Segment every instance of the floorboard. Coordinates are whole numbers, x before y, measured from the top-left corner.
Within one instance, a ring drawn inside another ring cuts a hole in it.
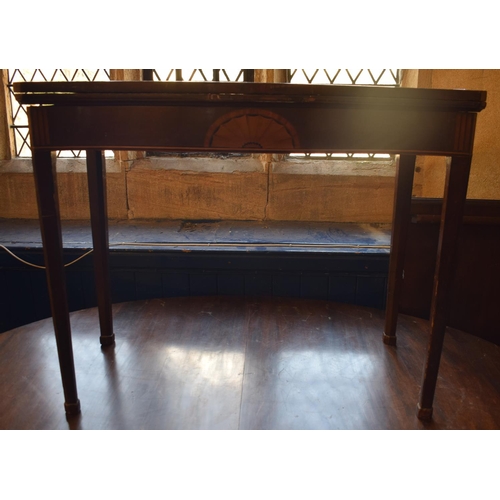
[[[450,328],[447,332],[435,399],[433,421],[425,424],[416,418],[416,408],[428,336],[428,322],[401,314],[397,348],[382,343],[383,311],[351,305],[319,300],[211,296],[158,299],[117,304],[113,306],[116,340],[116,347],[100,348],[96,308],[71,313],[76,370],[82,414],[67,420],[64,414],[62,389],[51,320],[44,320],[9,331],[0,336],[0,429],[374,429],[500,429],[500,347],[481,339]]]

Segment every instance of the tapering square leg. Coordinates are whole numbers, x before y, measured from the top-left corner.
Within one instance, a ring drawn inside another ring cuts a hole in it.
[[[65,273],[63,261],[63,248],[56,174],[56,162],[55,153],[48,151],[42,151],[34,149],[32,159],[36,188],[41,234],[42,238],[50,302],[65,400],[64,406],[67,414],[80,414],[80,403],[78,398],[72,344],[68,305],[66,292]]]
[[[87,171],[91,218],[92,233],[94,253],[94,265],[96,289],[101,334],[100,341],[103,346],[114,344],[115,340],[113,329],[110,279],[109,268],[109,251],[107,205],[106,180],[105,160],[103,151],[87,150]]]
[[[396,172],[391,241],[391,248],[388,281],[388,291],[385,318],[385,325],[383,339],[387,345],[396,345],[396,330],[403,276],[403,269],[409,226],[411,218],[411,203],[416,155],[401,155],[398,159]]]
[[[418,406],[418,418],[422,420],[428,420],[432,418],[432,409],[445,331],[449,318],[451,292],[454,275],[457,243],[462,222],[466,198],[470,170],[471,156],[458,156],[448,159],[447,166],[445,189],[441,218],[441,223],[430,318],[430,337],[425,365],[423,373],[421,391]]]

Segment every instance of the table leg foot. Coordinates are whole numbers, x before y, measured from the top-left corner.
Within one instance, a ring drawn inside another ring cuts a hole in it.
[[[384,332],[383,336],[383,340],[384,344],[389,345],[395,346],[397,342],[397,337],[394,335],[388,335]]]
[[[433,408],[422,408],[419,403],[417,406],[417,415],[418,419],[425,421],[430,421],[432,418]]]
[[[100,342],[102,346],[107,346],[114,345],[115,343],[115,335],[113,334],[105,336],[100,336]]]
[[[78,398],[75,403],[64,403],[65,411],[66,411],[66,415],[77,415],[81,413],[81,411],[80,402]]]

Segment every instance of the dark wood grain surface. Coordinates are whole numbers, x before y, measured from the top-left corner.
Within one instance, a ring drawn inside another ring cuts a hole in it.
[[[384,319],[383,311],[331,302],[290,299],[199,297],[130,302],[113,306],[117,345],[101,348],[99,344],[99,322],[97,308],[71,314],[74,353],[82,412],[80,416],[65,417],[61,409],[62,390],[52,323],[50,318],[0,335],[0,429],[496,429],[500,428],[500,347],[457,330],[447,329],[436,391],[433,421],[428,423],[417,420],[416,407],[428,338],[428,321],[400,315],[397,347],[384,345],[380,340]]]
[[[136,103],[141,99],[147,103],[173,102],[178,103],[207,103],[214,104],[226,102],[262,102],[303,103],[307,105],[313,103],[338,105],[340,101],[344,104],[379,107],[383,106],[408,108],[415,107],[438,109],[460,109],[464,111],[480,111],[485,107],[486,91],[447,89],[431,89],[377,86],[347,85],[320,85],[276,83],[222,82],[158,82],[114,81],[112,82],[15,82],[13,87],[16,98],[21,104],[58,103],[79,103],[98,104],[102,101],[119,103],[128,102]]]

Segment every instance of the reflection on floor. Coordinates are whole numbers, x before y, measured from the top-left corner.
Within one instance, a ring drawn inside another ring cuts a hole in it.
[[[369,308],[318,300],[271,298],[213,297],[159,299],[118,304],[114,306],[116,346],[100,349],[97,310],[91,309],[73,313],[71,318],[77,378],[82,415],[65,420],[62,389],[51,319],[45,320],[0,335],[0,429],[438,429],[500,429],[500,347],[453,329],[447,332],[435,399],[433,421],[425,424],[416,418],[416,408],[428,337],[428,322],[407,316],[400,316],[397,348],[382,343],[383,312]]]

